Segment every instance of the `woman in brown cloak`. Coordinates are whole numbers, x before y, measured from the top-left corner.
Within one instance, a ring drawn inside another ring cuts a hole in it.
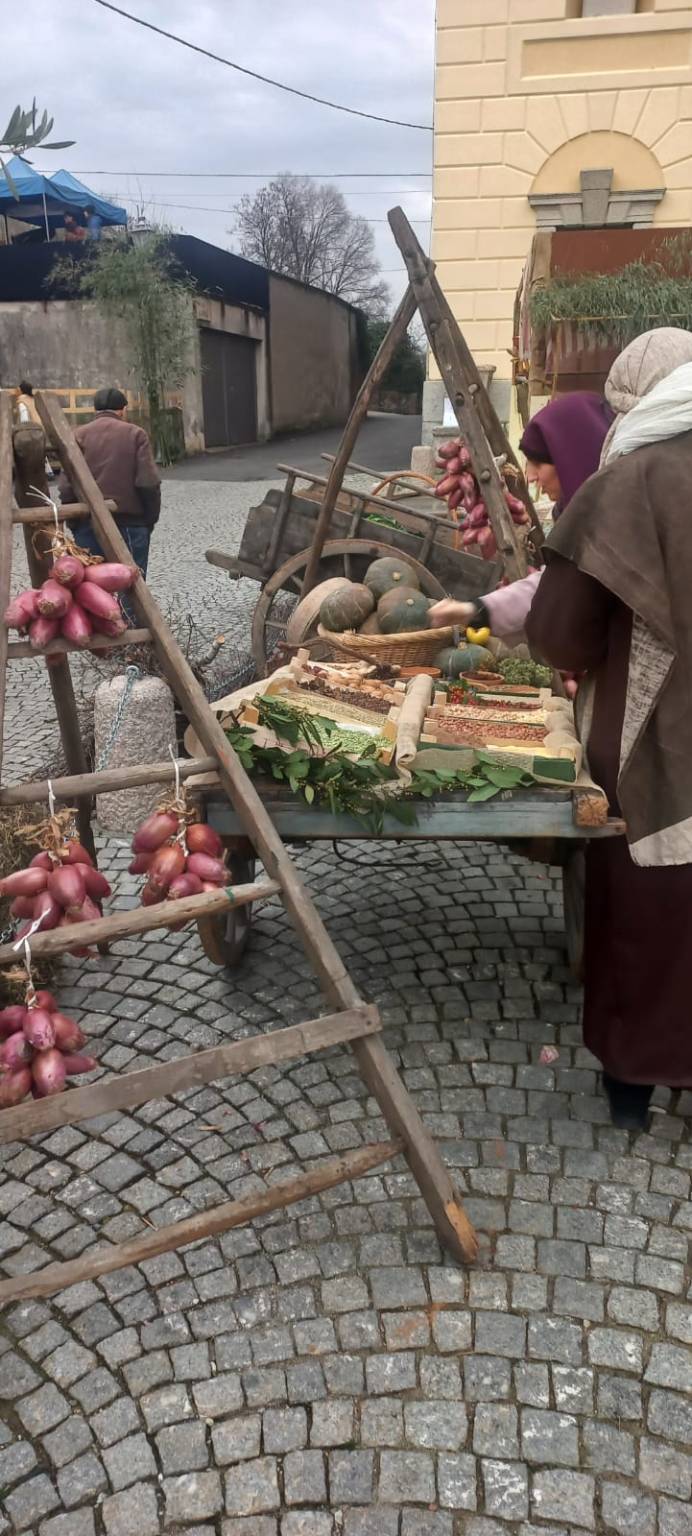
[[[589,674],[577,701],[591,775],[606,790],[612,813],[625,818],[627,837],[591,842],[587,852],[584,1041],[602,1063],[614,1124],[630,1129],[644,1129],[654,1085],[692,1086],[692,477],[692,334],[663,328],[638,338],[615,360],[605,395],[619,414],[604,445],[602,467],[574,496],[547,543],[547,565],[526,625],[533,652],[558,669]]]

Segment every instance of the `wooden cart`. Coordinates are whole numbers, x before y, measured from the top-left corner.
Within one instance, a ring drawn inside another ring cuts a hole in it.
[[[408,828],[395,818],[386,816],[375,841],[420,843],[426,841],[489,841],[514,845],[534,860],[562,867],[565,922],[569,962],[577,979],[582,978],[584,846],[586,840],[623,835],[623,822],[606,816],[602,793],[590,787],[575,791],[540,787],[507,791],[493,802],[469,804],[465,792],[448,793],[437,800],[411,799],[417,822]],[[290,844],[317,841],[366,841],[372,836],[357,819],[311,806],[281,783],[256,781],[258,792],[280,837]],[[252,906],[248,905],[211,916],[198,926],[206,954],[216,963],[233,969],[240,964],[250,938]],[[214,787],[206,792],[206,819],[225,840],[233,884],[248,885],[255,879],[255,854],[229,801]]]

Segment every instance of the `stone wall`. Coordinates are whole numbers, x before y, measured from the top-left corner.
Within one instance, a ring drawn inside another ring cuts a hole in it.
[[[270,274],[270,390],[272,430],[276,432],[342,424],[348,415],[356,387],[358,362],[355,310],[338,298],[290,279]]]

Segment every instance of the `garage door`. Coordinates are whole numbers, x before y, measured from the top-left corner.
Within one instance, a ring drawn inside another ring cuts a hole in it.
[[[200,331],[205,444],[209,449],[257,441],[256,385],[256,343],[251,340],[217,331],[204,329]]]

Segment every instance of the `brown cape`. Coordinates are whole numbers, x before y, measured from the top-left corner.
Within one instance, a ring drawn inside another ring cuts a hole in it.
[[[633,615],[624,720],[622,729],[617,797],[626,823],[631,855],[636,863],[651,866],[692,863],[692,432],[616,459],[581,487],[559,520],[547,546],[548,561],[553,550],[614,595]]]

